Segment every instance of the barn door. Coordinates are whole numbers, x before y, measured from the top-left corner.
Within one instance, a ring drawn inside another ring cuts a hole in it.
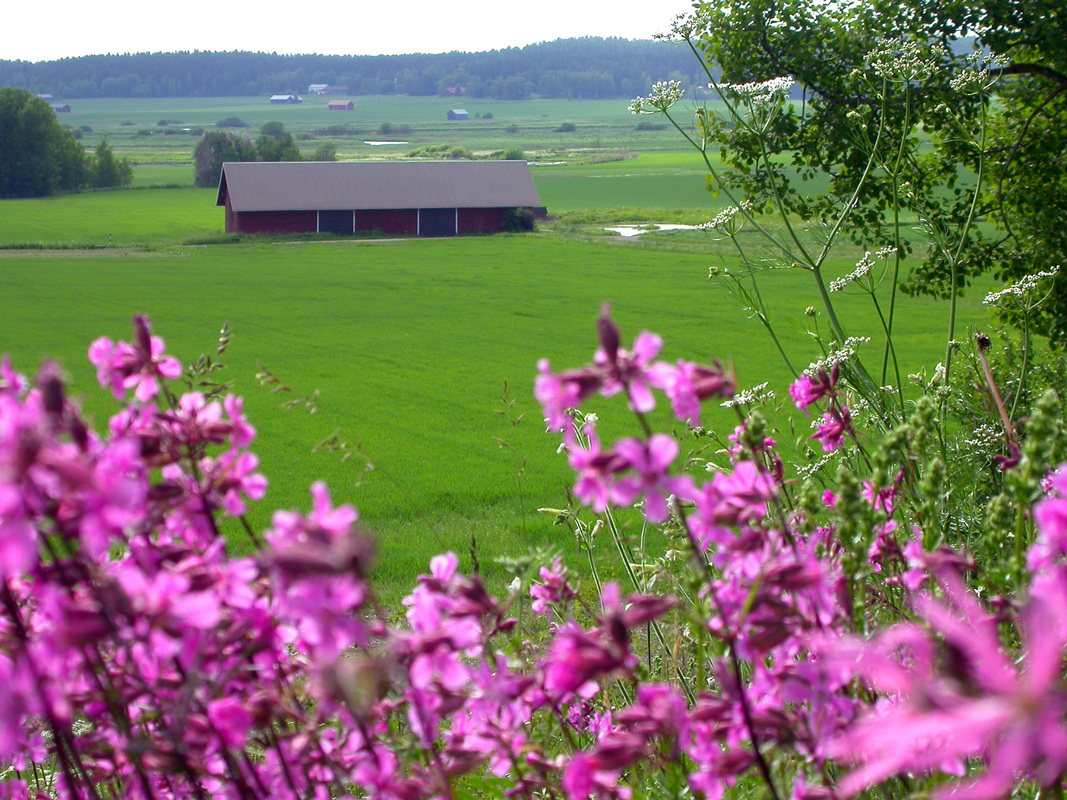
[[[456,232],[456,208],[442,208],[440,209],[419,209],[419,235],[425,237],[439,237],[454,236]]]
[[[318,212],[318,229],[320,233],[329,233],[337,235],[351,235],[354,231],[354,216],[351,210],[340,211],[336,210],[323,210]]]

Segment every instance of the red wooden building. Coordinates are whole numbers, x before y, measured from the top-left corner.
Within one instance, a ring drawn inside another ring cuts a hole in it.
[[[391,235],[440,236],[500,232],[506,211],[524,207],[543,217],[544,211],[526,161],[454,161],[438,162],[396,161],[390,162],[230,162],[223,164],[216,204],[225,207],[225,229],[227,233],[331,233],[339,235],[377,231]]]

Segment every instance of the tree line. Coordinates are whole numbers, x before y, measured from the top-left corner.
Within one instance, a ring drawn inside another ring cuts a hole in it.
[[[533,96],[579,99],[632,97],[646,90],[652,81],[670,77],[687,83],[702,81],[687,49],[666,42],[609,38],[584,37],[485,52],[373,56],[282,55],[275,53],[225,52],[191,52],[94,55],[39,63],[0,60],[0,84],[65,98],[114,97],[248,96],[266,94],[306,92],[309,85],[319,83],[346,86],[350,95],[387,94],[430,96],[461,90],[465,96],[515,100]]]

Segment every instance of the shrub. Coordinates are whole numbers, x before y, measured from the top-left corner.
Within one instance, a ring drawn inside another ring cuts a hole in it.
[[[576,124],[569,122],[564,122],[554,129],[554,132],[567,133],[576,131]]]
[[[444,144],[430,145],[410,151],[404,157],[413,158],[450,159],[455,160],[464,159],[473,160],[474,156],[472,152],[464,147]]]
[[[508,125],[504,129],[506,133],[513,134],[517,133],[519,129],[517,124],[513,123]]]
[[[243,128],[250,126],[239,117],[233,116],[219,120],[216,124],[216,128]]]
[[[517,208],[507,210],[504,214],[502,224],[502,231],[516,233],[533,231],[535,227],[535,217],[532,211],[527,208]]]

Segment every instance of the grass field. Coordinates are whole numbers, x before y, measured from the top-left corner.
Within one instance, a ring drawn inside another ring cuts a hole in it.
[[[317,476],[328,480],[340,500],[356,503],[368,525],[381,534],[382,579],[399,592],[436,552],[449,548],[465,553],[473,533],[490,576],[492,556],[523,553],[531,546],[573,547],[566,532],[533,513],[537,507],[562,505],[571,478],[552,437],[544,435],[531,390],[537,359],[548,356],[559,369],[586,362],[595,346],[595,319],[602,301],[609,301],[628,341],[643,327],[662,333],[667,344],[663,357],[733,360],[744,385],[770,380],[782,398],[789,378],[760,329],[707,281],[709,256],[613,242],[585,242],[539,234],[456,239],[163,248],[153,253],[6,252],[0,259],[0,299],[6,328],[1,346],[24,371],[46,356],[60,358],[88,409],[101,420],[113,406],[96,388],[84,351],[95,336],[128,337],[132,314],[148,313],[171,350],[187,361],[214,348],[216,331],[228,321],[236,337],[226,357],[228,375],[261,433],[257,449],[271,483],[268,507],[306,505],[306,487]],[[943,353],[944,307],[931,301],[908,301],[901,323],[909,368],[936,363]],[[769,283],[768,300],[785,319],[787,345],[814,358],[815,352],[800,329],[804,307],[815,302],[804,275],[784,271]],[[630,429],[620,403],[602,403],[606,432]],[[294,391],[271,395],[255,379],[261,364]],[[860,333],[871,333],[864,307],[845,298],[844,311]],[[279,408],[281,402],[317,394],[316,410]],[[312,448],[333,436],[354,454],[343,462],[341,452]],[[722,410],[709,420],[725,433],[734,421]],[[973,303],[965,307],[965,320],[982,318]],[[252,515],[258,527],[268,524],[264,511]]]

